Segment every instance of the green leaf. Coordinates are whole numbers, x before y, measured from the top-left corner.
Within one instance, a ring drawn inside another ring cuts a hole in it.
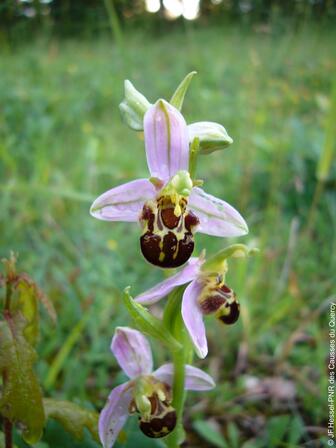
[[[66,362],[73,348],[78,341],[81,337],[84,329],[91,315],[91,311],[87,311],[72,329],[63,343],[59,351],[53,360],[50,366],[47,374],[43,383],[44,388],[48,389],[52,388],[56,381],[58,375],[62,369]]]
[[[228,445],[223,436],[207,422],[203,420],[197,420],[193,422],[193,427],[198,434],[207,442],[213,446],[220,448],[228,448]]]
[[[166,327],[170,332],[172,334],[176,336],[176,332],[179,328],[179,322],[176,322],[182,320],[181,310],[181,306],[182,298],[185,286],[179,286],[172,291],[169,295],[164,309],[163,318],[163,322]]]
[[[136,302],[132,298],[129,293],[130,288],[129,287],[124,290],[124,302],[130,315],[133,319],[136,326],[140,331],[159,340],[171,349],[173,350],[177,350],[181,349],[181,345],[172,335],[162,321],[154,316],[145,308],[140,304]]]
[[[278,447],[280,443],[285,441],[285,435],[287,432],[290,421],[290,416],[288,415],[279,416],[273,417],[269,420],[266,428],[267,440],[267,446],[272,447]]]
[[[33,369],[33,365],[36,359],[36,354],[33,348],[27,341],[24,336],[25,322],[22,316],[17,316],[14,318],[8,317],[6,321],[0,322],[0,370],[5,379],[3,386],[0,404],[0,413],[14,423],[19,423],[23,429],[23,437],[26,442],[31,444],[35,443],[40,439],[45,422],[45,416],[43,407],[41,390],[37,378]]]
[[[241,448],[265,448],[265,444],[264,440],[256,439],[250,439],[242,444]]]
[[[84,409],[78,405],[70,402],[51,399],[48,398],[43,400],[44,407],[47,418],[51,418],[56,420],[61,423],[65,430],[70,433],[79,440],[83,440],[84,434],[84,429],[87,428],[90,432],[93,438],[97,441],[99,441],[98,430],[98,418],[99,416],[97,412]]]
[[[289,431],[288,439],[288,443],[292,446],[298,446],[300,440],[302,436],[305,432],[305,426],[303,421],[301,417],[299,416],[295,416],[291,421]]]
[[[171,334],[182,344],[186,359],[188,360],[192,355],[193,351],[193,347],[188,333],[186,330],[183,320],[181,312],[181,305],[183,294],[185,289],[185,285],[176,288],[173,292],[169,294],[164,310],[163,317],[163,322],[166,327]]]
[[[233,448],[238,448],[240,447],[239,438],[239,432],[236,425],[233,423],[228,423],[227,432],[228,430],[228,439],[230,443],[230,447]]]
[[[11,300],[11,312],[13,315],[20,311],[25,318],[26,324],[23,333],[28,342],[33,345],[36,345],[39,334],[39,321],[38,298],[38,294],[36,286],[27,276],[20,276],[17,283],[14,288]]]
[[[177,108],[179,110],[181,110],[183,105],[185,95],[188,88],[193,77],[193,76],[198,73],[196,71],[192,71],[184,78],[177,88],[172,97],[170,101],[170,104]]]

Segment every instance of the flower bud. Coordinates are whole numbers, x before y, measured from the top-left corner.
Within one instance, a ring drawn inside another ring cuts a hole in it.
[[[225,128],[221,125],[217,123],[213,122],[198,122],[188,125],[189,139],[190,143],[197,137],[199,140],[199,154],[209,154],[215,151],[224,149],[234,142],[228,134]]]
[[[145,113],[151,105],[145,97],[138,91],[135,88],[129,80],[126,80],[124,84],[125,94],[125,98],[119,106],[120,111],[123,119],[128,126],[133,129],[139,131],[143,130],[143,121]]]

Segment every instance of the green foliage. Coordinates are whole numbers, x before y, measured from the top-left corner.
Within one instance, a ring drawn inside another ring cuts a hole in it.
[[[12,314],[22,314],[26,323],[24,327],[24,336],[28,343],[35,347],[39,334],[39,319],[38,298],[38,294],[36,286],[28,277],[23,275],[18,277],[13,289],[11,301],[11,310]]]
[[[24,336],[25,322],[19,315],[14,318],[9,317],[4,321],[0,322],[0,372],[5,377],[0,404],[0,411],[3,416],[8,418],[11,422],[19,422],[23,429],[23,436],[26,441],[30,443],[35,443],[40,439],[45,422],[45,415],[42,400],[42,394],[33,366],[36,360],[36,353]]]
[[[99,441],[98,430],[98,413],[84,409],[76,404],[67,401],[50,399],[44,399],[43,402],[45,411],[47,418],[51,418],[56,420],[61,423],[65,430],[78,439],[82,440],[84,436],[84,428],[87,428],[90,432],[95,440]]]
[[[302,420],[297,416],[293,418],[289,415],[282,415],[280,416],[272,417],[269,421],[266,428],[266,432],[265,443],[268,447],[273,448],[277,448],[282,441],[287,441],[288,447],[296,447],[298,444],[304,432],[304,428],[302,424]]]
[[[50,367],[45,379],[44,384],[45,388],[48,389],[52,388],[56,380],[57,376],[68,359],[71,351],[73,347],[76,343],[81,337],[84,328],[88,321],[89,317],[89,313],[86,313],[73,328],[70,333],[64,341],[62,346],[60,350],[55,357]]]
[[[229,446],[224,438],[217,429],[215,429],[212,425],[207,422],[203,420],[195,420],[193,423],[193,427],[197,433],[201,436],[201,438],[212,446],[219,448],[228,448]]]
[[[38,302],[41,298],[53,316],[52,306],[33,281],[25,274],[16,274],[16,258],[12,253],[8,260],[3,260],[6,272],[4,279],[0,278],[6,286],[6,290],[3,313],[4,320],[0,321],[0,374],[3,380],[0,403],[0,413],[2,417],[7,418],[10,424],[19,424],[22,431],[23,439],[30,444],[35,444],[41,439],[42,432],[48,418],[52,418],[61,422],[65,429],[79,439],[83,439],[84,428],[88,429],[98,442],[98,416],[96,412],[86,410],[77,405],[67,401],[58,401],[51,399],[42,400],[42,393],[38,379],[33,369],[34,364],[37,360],[37,355],[33,346],[36,345],[39,333],[39,315]]]

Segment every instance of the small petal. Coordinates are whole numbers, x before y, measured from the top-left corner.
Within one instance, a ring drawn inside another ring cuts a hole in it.
[[[127,375],[131,378],[135,378],[141,375],[147,375],[151,373],[153,368],[153,363],[151,349],[148,341],[142,333],[129,327],[117,327],[111,343],[111,349],[120,366]]]
[[[245,221],[236,209],[224,201],[206,193],[200,188],[194,188],[189,198],[189,207],[196,215],[200,219],[200,224],[197,231],[207,234],[222,237],[231,237],[244,235],[248,233],[248,228]]]
[[[90,211],[91,215],[98,219],[110,221],[121,221],[134,222],[138,221],[144,203],[149,199],[155,197],[156,191],[152,183],[147,179],[139,179],[123,184],[105,192],[95,200],[91,207]]]
[[[194,346],[197,354],[201,358],[205,358],[208,352],[207,342],[204,322],[203,321],[203,315],[198,303],[198,299],[201,293],[203,286],[201,282],[195,280],[187,287],[184,293],[182,303],[182,315],[184,322]]]
[[[118,386],[111,391],[106,404],[100,414],[98,427],[100,440],[104,448],[111,448],[116,440],[120,431],[124,425],[128,417],[128,411],[132,398],[132,388],[129,381]]]
[[[200,150],[200,154],[209,154],[215,151],[227,148],[233,141],[223,126],[217,123],[213,122],[196,122],[188,125],[189,141],[192,142],[196,136],[199,140]]]
[[[138,131],[143,130],[143,121],[145,112],[147,111],[151,104],[148,101],[133,85],[129,80],[125,80],[124,84],[125,98],[119,106],[122,116],[127,125],[131,128]]]
[[[197,276],[200,270],[200,268],[204,260],[201,258],[191,257],[187,264],[181,271],[165,280],[159,283],[149,290],[141,294],[134,299],[137,302],[146,305],[151,305],[157,302],[168,295],[175,287],[179,286],[194,280]]]
[[[156,104],[150,107],[146,113],[144,119],[144,133],[147,161],[151,176],[156,177],[166,181],[174,175],[180,170],[188,170],[189,158],[189,140],[186,122],[179,111],[164,100],[159,100]]]
[[[185,390],[189,390],[202,391],[209,390],[215,387],[215,383],[211,376],[199,369],[190,365],[185,365]],[[171,385],[173,382],[174,368],[173,364],[169,363],[161,366],[151,374],[161,381]]]

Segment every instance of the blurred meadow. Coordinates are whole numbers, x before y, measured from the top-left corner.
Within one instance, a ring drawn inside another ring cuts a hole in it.
[[[75,22],[73,34],[66,32],[64,36],[44,17],[33,30],[30,24],[12,22],[0,32],[0,221],[1,257],[7,257],[11,250],[19,254],[19,269],[29,273],[52,301],[59,317],[55,326],[44,312],[38,351],[40,358],[36,368],[46,394],[100,410],[112,386],[125,380],[108,348],[115,326],[132,324],[121,301],[122,290],[129,284],[136,295],[163,278],[163,272],[146,264],[139,251],[139,228],[136,224],[100,222],[87,213],[93,199],[108,188],[147,174],[143,137],[123,124],[117,107],[123,98],[123,81],[128,78],[152,103],[159,97],[170,98],[180,80],[193,69],[198,72],[188,91],[182,111],[188,122],[205,120],[221,122],[235,141],[230,148],[199,159],[197,176],[205,181],[207,191],[228,201],[240,211],[250,226],[250,234],[235,241],[261,248],[258,257],[231,262],[227,280],[241,302],[242,317],[232,328],[208,318],[209,357],[194,362],[215,377],[218,387],[209,393],[188,395],[185,418],[188,447],[258,448],[326,446],[327,414],[328,303],[335,300],[336,244],[336,172],[333,157],[336,141],[336,31],[331,21],[302,18],[294,22],[292,15],[247,21],[245,15],[231,21],[216,15],[195,20],[155,21],[149,13],[142,18],[144,27],[121,19],[110,9],[102,10],[103,29]],[[50,423],[38,448],[98,447],[87,433],[84,442],[76,442],[55,423]],[[205,246],[208,255],[234,241],[197,235],[196,255]],[[161,445],[134,432],[136,440],[129,436],[120,446],[156,447]],[[158,365],[167,359],[167,353],[157,347],[154,358]],[[131,418],[128,435],[136,424]]]

